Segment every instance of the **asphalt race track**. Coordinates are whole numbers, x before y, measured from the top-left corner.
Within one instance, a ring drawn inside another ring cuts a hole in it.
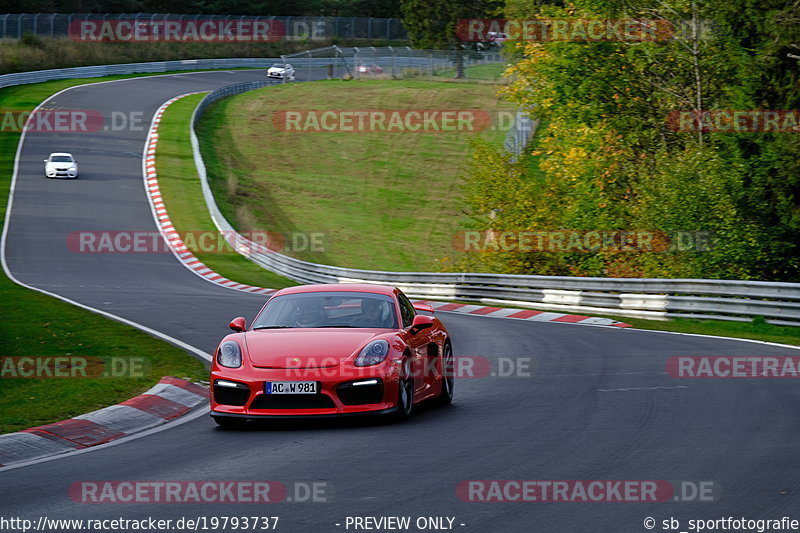
[[[179,518],[183,516],[278,515],[278,531],[343,532],[346,516],[411,516],[455,516],[455,530],[474,532],[583,531],[645,531],[643,519],[682,521],[733,516],[759,519],[800,518],[800,463],[796,458],[800,397],[796,382],[786,379],[673,379],[664,372],[666,359],[678,355],[798,355],[796,350],[754,343],[598,327],[506,320],[441,313],[452,335],[456,356],[532,359],[531,377],[458,379],[453,406],[420,410],[407,424],[297,424],[260,427],[244,432],[219,430],[207,416],[129,442],[0,473],[3,515],[31,518]],[[6,250],[9,268],[20,281],[142,324],[210,352],[235,315],[253,316],[265,299],[210,284],[180,265],[171,254],[76,254],[64,245],[69,232],[89,230],[156,230],[143,187],[141,157],[147,126],[159,104],[176,95],[264,77],[262,71],[238,71],[145,78],[73,88],[50,101],[48,106],[101,111],[142,111],[146,121],[141,131],[27,135],[22,151]],[[326,481],[328,503],[226,504],[85,504],[72,501],[67,492],[73,482],[91,480],[227,480]],[[714,481],[714,501],[643,503],[479,503],[458,500],[455,485],[469,479]],[[42,159],[52,151],[71,151],[80,162],[80,180],[45,180]]]

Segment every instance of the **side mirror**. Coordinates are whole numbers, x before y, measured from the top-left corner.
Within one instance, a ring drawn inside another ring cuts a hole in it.
[[[415,335],[421,331],[433,327],[433,317],[426,315],[416,315],[413,320],[412,324],[409,330],[412,335]]]
[[[230,322],[229,326],[233,331],[240,332],[244,331],[246,328],[246,322],[244,317],[236,317]]]
[[[48,162],[48,159],[44,159],[43,162],[46,163]]]

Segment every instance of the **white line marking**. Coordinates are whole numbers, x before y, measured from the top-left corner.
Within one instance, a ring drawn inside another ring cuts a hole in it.
[[[653,387],[635,387],[627,388],[605,389],[595,389],[599,392],[605,392],[628,391],[643,391],[658,390],[681,389],[687,389],[690,387],[684,386],[657,386]]]

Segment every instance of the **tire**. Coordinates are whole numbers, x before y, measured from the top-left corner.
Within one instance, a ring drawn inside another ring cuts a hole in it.
[[[454,391],[453,358],[451,344],[450,346],[449,342],[445,344],[442,363],[443,367],[442,386],[442,391],[436,400],[439,405],[448,405],[452,403]]]
[[[217,425],[224,429],[240,429],[246,426],[247,420],[246,418],[230,417],[219,416],[215,416],[211,418],[213,418]]]
[[[396,421],[408,420],[411,416],[413,412],[413,400],[414,392],[413,377],[404,378],[411,374],[410,363],[410,359],[406,357],[403,361],[403,376],[399,381],[397,405],[398,409],[392,418]]]

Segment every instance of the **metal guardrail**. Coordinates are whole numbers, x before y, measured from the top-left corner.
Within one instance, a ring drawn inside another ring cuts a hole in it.
[[[240,20],[279,22],[282,28],[283,38],[289,40],[319,41],[331,38],[405,40],[409,38],[401,20],[392,18],[352,17],[267,16],[133,13],[74,13],[70,14],[48,13],[25,13],[21,14],[0,14],[0,38],[20,38],[26,34],[48,37],[68,36],[70,25],[80,21],[101,21],[122,20],[138,22],[159,23],[168,21],[191,22],[216,21],[233,22]]]
[[[226,96],[253,90],[251,84],[235,84],[210,93],[197,107],[191,119],[190,134],[194,157],[208,210],[218,229],[228,235],[235,235],[235,244],[238,251],[264,268],[296,281],[308,283],[368,282],[396,285],[413,297],[435,299],[454,299],[572,311],[604,313],[622,316],[664,319],[671,317],[686,317],[731,320],[749,320],[753,317],[764,316],[770,323],[800,326],[800,283],[783,283],[754,281],[679,279],[602,278],[472,273],[396,272],[345,268],[307,262],[266,249],[238,234],[221,213],[211,192],[195,129],[208,104]]]
[[[522,111],[518,111],[513,122],[512,126],[508,132],[504,141],[504,149],[508,152],[512,154],[512,159],[515,160],[521,156],[524,150],[534,135],[539,125],[539,119],[532,119],[529,115]]]
[[[280,61],[280,58],[231,58],[227,59],[206,59],[167,61],[90,66],[23,72],[0,75],[0,88],[12,86],[56,80],[142,73],[159,73],[163,72],[220,69],[249,68],[267,68],[275,62]]]
[[[248,68],[267,68],[274,63],[285,61],[281,58],[227,58],[225,59],[199,59],[133,63],[76,67],[23,72],[0,75],[0,88],[55,80],[98,77],[142,73],[158,73],[178,71]],[[344,61],[336,67],[344,65],[350,73],[354,73],[353,67],[366,58],[371,62],[379,62],[384,65],[418,70],[451,68],[451,60],[445,57],[434,57],[437,51],[428,51],[412,50],[405,47],[394,49],[390,47],[376,48],[341,48],[333,46],[329,48],[340,50],[340,56],[319,57],[314,55],[315,51],[284,56],[295,68],[318,68],[327,67],[334,59]],[[499,60],[498,54],[482,54],[471,60],[475,65]],[[377,50],[381,55],[368,55]],[[393,50],[390,54],[387,50]]]

